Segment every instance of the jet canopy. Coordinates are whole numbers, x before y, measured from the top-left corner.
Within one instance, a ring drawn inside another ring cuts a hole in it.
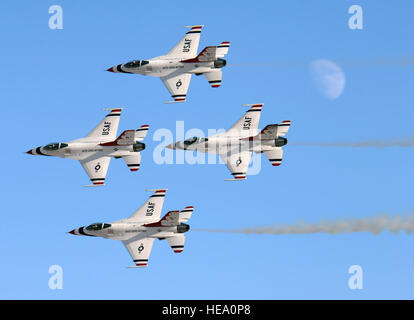
[[[203,142],[207,142],[208,140],[208,138],[193,137],[191,138],[190,138],[184,141],[184,145],[187,146],[188,146],[195,143],[196,142],[202,143]]]
[[[134,60],[132,61],[131,61],[125,64],[124,66],[128,68],[137,68],[141,66],[143,66],[149,63],[149,61],[143,60]]]
[[[52,142],[54,143],[50,143],[46,145],[43,149],[48,151],[52,151],[64,148],[68,146],[68,144],[64,143]]]
[[[97,231],[107,228],[111,226],[111,224],[103,223],[94,223],[86,227],[86,230],[93,231]]]

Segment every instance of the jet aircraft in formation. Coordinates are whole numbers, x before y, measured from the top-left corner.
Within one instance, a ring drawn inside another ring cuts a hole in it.
[[[203,137],[194,137],[168,145],[167,148],[202,152],[207,153],[219,154],[233,176],[233,179],[227,180],[245,180],[247,171],[252,156],[252,152],[259,153],[264,153],[273,166],[278,166],[282,163],[283,151],[282,147],[287,144],[287,139],[284,137],[289,129],[291,122],[287,120],[280,123],[267,125],[261,132],[257,132],[263,103],[246,105],[251,108],[226,132],[205,138]]]
[[[128,218],[109,223],[99,222],[69,231],[73,235],[93,236],[122,241],[135,263],[135,267],[147,266],[155,237],[160,240],[166,239],[175,253],[183,252],[185,237],[184,233],[190,229],[187,223],[195,207],[189,205],[180,211],[170,211],[160,220],[166,189],[157,189],[143,205]],[[53,156],[78,160],[88,175],[93,186],[103,186],[111,158],[122,158],[131,171],[138,171],[141,163],[141,151],[145,149],[143,141],[147,134],[149,125],[142,125],[138,130],[126,130],[116,138],[122,108],[110,109],[106,116],[86,137],[67,142],[55,142],[29,150],[27,153],[33,155]],[[274,167],[282,163],[283,151],[282,147],[288,143],[285,136],[289,129],[291,121],[268,125],[259,132],[258,127],[263,103],[249,105],[249,110],[227,132],[207,137],[194,137],[168,145],[167,148],[219,154],[233,175],[233,180],[245,180],[252,153],[264,153]],[[202,25],[189,26],[190,30],[183,37],[167,54],[146,60],[135,60],[108,68],[109,72],[147,75],[161,78],[173,98],[173,102],[185,102],[192,74],[204,75],[213,88],[220,87],[222,79],[222,69],[226,64],[224,57],[228,52],[231,42],[223,42],[217,46],[208,46],[197,55]]]
[[[190,227],[186,223],[190,218],[194,210],[194,206],[188,206],[180,211],[168,211],[161,220],[160,216],[163,206],[165,196],[167,189],[157,189],[155,192],[145,203],[128,218],[109,223],[99,222],[75,229],[68,232],[74,235],[93,236],[122,241],[136,265],[132,267],[146,267],[153,245],[154,239],[167,240],[170,246],[175,253],[180,253],[184,250],[185,237],[184,233],[188,231]]]
[[[99,186],[104,185],[105,180],[111,157],[123,159],[131,171],[136,171],[140,168],[141,158],[140,152],[145,149],[145,144],[141,142],[147,134],[149,127],[148,125],[142,125],[138,130],[125,130],[117,139],[116,136],[122,108],[110,109],[110,112],[106,116],[86,137],[67,142],[55,142],[27,151],[27,153],[32,155],[53,156],[78,160],[88,175],[92,183],[90,186]]]
[[[167,102],[185,102],[192,74],[198,75],[204,75],[212,87],[216,88],[221,85],[222,77],[222,69],[226,64],[226,60],[222,58],[227,54],[230,46],[230,42],[223,42],[217,46],[209,46],[205,48],[197,55],[202,25],[189,26],[190,30],[185,35],[167,54],[146,60],[136,60],[110,67],[107,71],[118,73],[123,73],[147,75],[155,77],[160,77],[170,93],[174,101]]]

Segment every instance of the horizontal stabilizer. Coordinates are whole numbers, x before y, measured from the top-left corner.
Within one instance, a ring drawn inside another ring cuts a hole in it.
[[[204,73],[204,75],[208,81],[211,86],[211,87],[216,88],[220,87],[222,80],[222,71],[220,70],[215,70],[211,72]]]
[[[181,212],[180,210],[179,217],[179,223],[184,223],[188,221],[191,217],[194,210],[194,207],[192,206],[186,206]]]
[[[138,129],[136,131],[135,136],[135,140],[138,141],[143,141],[147,134],[149,129],[149,125],[143,125]]]
[[[122,158],[125,162],[130,170],[131,171],[137,171],[140,169],[141,155],[139,152],[133,152],[135,153],[125,156],[122,157]]]
[[[290,127],[291,123],[291,121],[287,120],[279,124],[278,125],[278,136],[285,136],[288,131]]]
[[[280,166],[282,162],[283,154],[283,150],[281,147],[277,147],[272,150],[266,151],[264,151],[264,153],[273,166]]]
[[[169,244],[175,253],[180,253],[182,252],[184,248],[185,238],[184,234],[181,234],[176,236],[167,238],[167,240]]]
[[[217,58],[221,58],[225,56],[228,52],[230,46],[230,42],[222,42],[218,47],[217,45],[216,56]]]

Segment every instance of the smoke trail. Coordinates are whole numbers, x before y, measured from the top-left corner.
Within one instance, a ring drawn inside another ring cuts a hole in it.
[[[391,66],[406,67],[410,66],[414,64],[414,54],[406,54],[408,55],[397,57],[369,58],[363,59],[338,59],[334,61],[342,66],[340,67],[349,68],[373,67],[376,66]],[[278,68],[282,69],[285,68],[289,69],[296,68],[307,68],[309,65],[309,61],[290,60],[292,61],[260,62],[253,62],[231,63],[227,66],[238,67],[251,67]]]
[[[384,140],[371,140],[351,142],[293,142],[288,145],[300,146],[321,147],[337,147],[360,148],[375,148],[398,147],[414,147],[414,138],[404,138],[406,139]]]
[[[292,225],[276,225],[268,227],[258,227],[239,229],[195,229],[195,231],[224,233],[247,234],[267,234],[271,235],[294,234],[313,234],[317,233],[338,234],[360,232],[369,232],[375,235],[387,230],[395,234],[404,231],[408,234],[414,232],[414,213],[406,216],[390,216],[385,214],[372,217],[357,219],[342,219],[334,221],[323,221],[315,224],[311,224],[303,222],[299,222]]]

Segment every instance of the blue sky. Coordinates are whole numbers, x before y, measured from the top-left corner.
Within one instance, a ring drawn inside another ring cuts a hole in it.
[[[2,222],[0,227],[3,261],[0,267],[0,298],[47,299],[379,299],[413,298],[413,235],[384,233],[376,236],[367,233],[335,235],[288,235],[282,236],[215,234],[189,231],[183,254],[173,254],[165,241],[155,241],[148,269],[124,269],[131,263],[130,257],[119,241],[70,236],[66,231],[96,221],[114,221],[128,216],[148,198],[148,188],[169,188],[163,210],[175,210],[194,204],[195,210],[190,223],[193,228],[238,228],[352,217],[361,218],[381,213],[402,214],[413,212],[413,148],[358,149],[285,146],[283,166],[273,167],[263,158],[261,173],[239,183],[224,182],[230,176],[224,165],[156,165],[151,154],[158,143],[151,138],[157,128],[175,129],[176,121],[184,121],[186,129],[228,128],[242,115],[244,103],[265,102],[259,127],[289,119],[293,122],[288,137],[289,141],[350,141],[413,137],[413,64],[402,66],[396,60],[413,54],[412,31],[414,27],[411,15],[414,5],[406,1],[314,1],[244,1],[215,3],[202,9],[191,1],[139,1],[2,1],[0,5],[2,71],[0,75],[0,102],[3,109],[2,142]],[[105,188],[82,188],[89,180],[76,161],[28,156],[24,151],[54,141],[66,141],[84,136],[102,119],[105,107],[124,107],[118,132],[150,124],[140,172],[131,174],[120,161],[112,160]],[[193,77],[186,104],[166,104],[170,97],[159,79],[105,72],[108,67],[133,59],[146,59],[166,53],[185,32],[183,25],[205,24],[199,48],[231,40],[221,89],[212,89],[203,77]],[[309,64],[316,59],[328,59],[339,65],[345,73],[346,85],[342,95],[334,100],[323,97],[315,87],[309,72]],[[348,7],[360,4],[364,11],[364,29],[356,31],[348,28]],[[356,263],[364,269],[364,290],[350,290],[348,268]],[[49,8],[53,3],[63,7],[63,30],[48,29]],[[49,290],[50,265],[60,265],[63,269],[63,290]],[[378,63],[378,59],[386,59],[387,63]]]

